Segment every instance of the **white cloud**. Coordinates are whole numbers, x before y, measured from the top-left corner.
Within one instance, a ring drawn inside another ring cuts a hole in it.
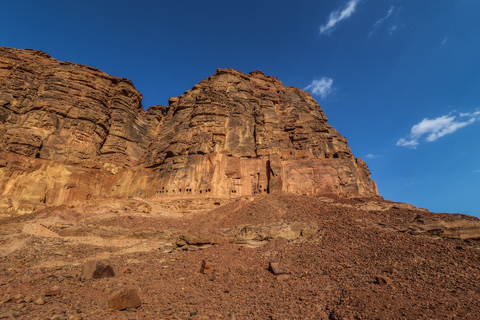
[[[418,145],[418,140],[416,139],[407,140],[403,138],[401,138],[397,141],[396,145],[399,146],[414,148],[415,149]]]
[[[302,90],[309,91],[313,94],[318,95],[322,98],[324,98],[333,92],[332,83],[333,85],[333,79],[331,78],[324,77],[318,80],[314,80],[306,87]]]
[[[320,35],[330,35],[333,31],[336,25],[343,20],[348,18],[355,12],[357,4],[361,1],[359,0],[350,0],[343,9],[341,7],[337,10],[330,13],[328,20],[326,24],[320,26]]]
[[[375,27],[381,24],[387,19],[390,17],[393,12],[394,8],[395,7],[391,6],[387,13],[388,14],[384,17],[375,22],[374,27]]]
[[[372,154],[368,154],[364,157],[371,159],[377,158],[378,156],[379,155]]]
[[[394,10],[394,8],[395,7],[391,6],[386,15],[382,18],[378,20],[374,23],[372,31],[369,33],[369,37],[370,36],[376,31],[379,26],[385,22],[392,14]],[[395,28],[393,31],[396,29],[396,25]],[[389,30],[391,31],[390,28]]]
[[[461,113],[458,115],[462,118],[469,118],[464,121],[457,121],[455,115],[446,115],[432,119],[425,118],[419,123],[413,126],[409,135],[404,138],[399,139],[396,144],[398,146],[413,148],[415,149],[418,145],[420,140],[422,139],[428,142],[432,142],[448,134],[454,133],[459,129],[469,125],[480,119],[480,111],[476,111],[472,113]]]
[[[388,30],[390,35],[398,29],[398,26],[396,25],[392,25]]]
[[[460,113],[458,114],[462,117],[468,117],[470,118],[475,117],[479,117],[480,115],[480,111],[474,111],[476,112],[468,113]]]

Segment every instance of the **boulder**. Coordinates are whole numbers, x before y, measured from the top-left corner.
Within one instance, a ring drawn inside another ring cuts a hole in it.
[[[129,308],[136,308],[140,307],[142,303],[140,298],[138,294],[135,289],[131,288],[124,288],[112,294],[108,302],[109,308],[116,310],[123,310]]]
[[[285,267],[278,262],[272,261],[270,261],[269,265],[268,270],[275,275],[281,275],[290,274],[290,271]]]

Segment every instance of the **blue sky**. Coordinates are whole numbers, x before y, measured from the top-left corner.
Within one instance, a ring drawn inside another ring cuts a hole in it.
[[[284,84],[308,90],[319,103],[329,119],[329,123],[347,138],[354,154],[367,162],[381,195],[390,200],[405,202],[437,212],[456,212],[480,216],[480,4],[480,0],[345,0],[181,1],[89,1],[41,1],[3,0],[0,12],[0,46],[42,50],[57,59],[94,66],[112,75],[129,78],[144,96],[143,105],[167,104],[168,97],[180,95],[198,82],[214,73],[217,68],[233,68],[246,73],[257,70],[279,78]]]

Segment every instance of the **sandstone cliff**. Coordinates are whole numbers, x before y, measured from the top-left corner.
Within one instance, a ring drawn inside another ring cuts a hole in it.
[[[91,67],[58,61],[39,51],[0,48],[0,197],[0,210],[19,213],[30,212],[49,205],[67,204],[92,198],[111,197],[231,197],[282,191],[311,195],[327,193],[348,196],[377,196],[378,192],[365,163],[353,156],[345,138],[329,125],[321,108],[309,94],[299,89],[285,86],[277,79],[256,71],[247,75],[231,69],[219,69],[215,74],[199,83],[179,97],[171,98],[168,106],[154,106],[144,111],[141,102],[142,96],[129,80],[111,76]]]

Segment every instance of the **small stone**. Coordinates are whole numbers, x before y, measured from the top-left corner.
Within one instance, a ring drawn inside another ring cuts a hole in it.
[[[109,308],[116,310],[123,310],[129,308],[137,308],[141,306],[141,302],[140,298],[135,289],[131,288],[126,288],[116,292],[110,297],[109,302]]]
[[[93,260],[89,260],[83,265],[82,270],[82,277],[86,279],[97,279],[107,277],[114,277],[115,273],[112,267],[100,261]]]
[[[287,280],[291,278],[291,275],[289,274],[281,274],[277,276],[276,279],[276,280],[280,281],[284,281]]]
[[[40,297],[33,302],[37,305],[41,305],[45,304],[45,300],[41,297]]]
[[[57,249],[57,250],[53,252],[53,254],[61,256],[65,255],[65,250],[63,249]]]
[[[60,294],[60,290],[61,291],[59,286],[57,285],[54,286],[45,292],[45,296],[55,296]]]
[[[274,275],[278,275],[289,274],[290,272],[286,267],[282,266],[277,262],[272,262],[272,260],[269,264],[269,266],[268,270],[274,274]]]
[[[205,274],[213,273],[215,269],[215,265],[210,262],[206,261],[207,260],[202,260],[202,264],[201,266],[200,273]]]
[[[391,279],[385,276],[379,275],[376,276],[376,281],[374,281],[378,284],[385,285],[392,285],[393,283]]]
[[[0,319],[9,319],[13,318],[13,315],[11,313],[5,312],[7,313],[0,313]]]
[[[125,274],[131,274],[132,272],[131,268],[127,267],[126,267],[122,269],[122,273]]]
[[[14,297],[15,300],[19,300],[22,299],[23,295],[21,294],[16,294]]]
[[[0,298],[0,304],[6,303],[7,302],[11,300],[11,295],[9,294],[5,294],[2,298],[1,300]]]
[[[163,245],[162,252],[165,253],[172,253],[174,248],[174,246],[172,245],[165,245],[164,247]]]
[[[33,301],[33,297],[32,297],[28,295],[26,297],[25,295],[24,302],[29,303]]]
[[[394,274],[398,272],[398,270],[392,266],[388,266],[385,270],[386,272],[390,274]]]

